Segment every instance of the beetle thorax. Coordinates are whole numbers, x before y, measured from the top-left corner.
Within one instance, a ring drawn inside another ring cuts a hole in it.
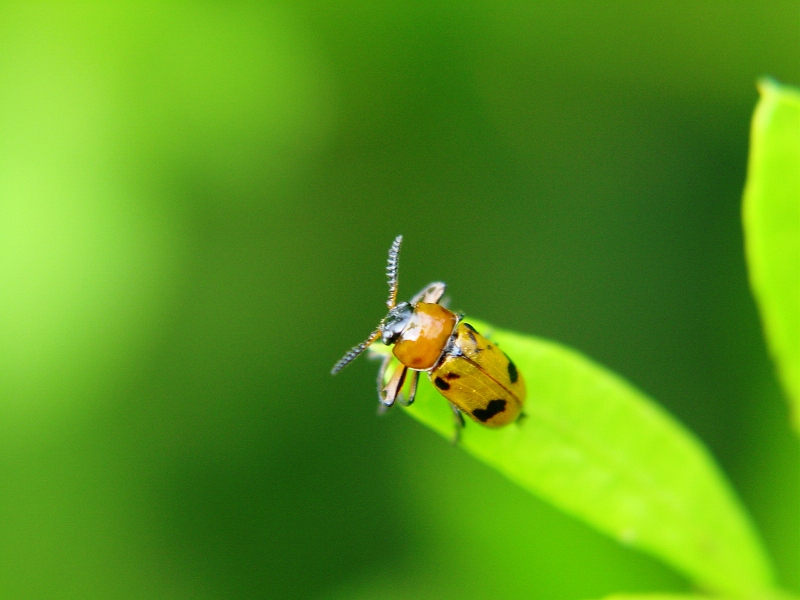
[[[415,305],[404,326],[395,339],[393,353],[401,362],[412,369],[421,370],[427,370],[434,367],[440,359],[457,323],[457,318],[454,313],[437,304],[420,302]]]

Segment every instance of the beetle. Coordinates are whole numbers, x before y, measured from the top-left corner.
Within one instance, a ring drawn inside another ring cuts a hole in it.
[[[393,346],[391,353],[386,355],[379,370],[377,382],[380,408],[386,410],[402,397],[401,392],[406,382],[410,380],[406,404],[411,404],[415,397],[420,372],[425,372],[437,390],[449,401],[456,420],[456,436],[464,424],[463,413],[482,425],[495,428],[509,424],[520,417],[526,394],[524,378],[511,359],[494,344],[481,335],[469,324],[463,321],[463,315],[452,312],[440,303],[447,285],[439,281],[429,284],[408,302],[396,303],[398,287],[399,253],[403,237],[399,234],[390,247],[386,271],[389,285],[388,313],[365,341],[350,349],[332,368],[331,374],[335,375],[379,339],[387,346]],[[387,382],[384,377],[394,357],[400,362]]]

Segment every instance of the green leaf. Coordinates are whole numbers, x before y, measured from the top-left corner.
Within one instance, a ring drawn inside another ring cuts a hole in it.
[[[751,595],[768,587],[772,581],[771,568],[750,520],[708,451],[698,439],[647,396],[616,375],[576,352],[556,343],[490,328],[484,323],[469,320],[480,331],[490,336],[515,362],[526,381],[528,393],[524,419],[496,431],[469,421],[461,435],[460,446],[529,491],[624,543],[648,552],[677,568],[706,591],[735,595]],[[422,377],[416,401],[407,411],[449,440],[454,434],[454,417],[445,399],[434,390],[427,377]],[[483,514],[479,498],[463,498],[464,502],[474,503],[476,518],[492,518]]]
[[[762,81],[759,85],[761,98],[755,110],[751,128],[751,144],[747,179],[744,195],[743,212],[746,252],[751,286],[756,298],[769,348],[778,368],[779,375],[791,404],[794,427],[800,434],[800,91],[781,86],[771,81]]]
[[[731,597],[711,596],[696,594],[649,593],[642,593],[640,594],[613,594],[604,598],[603,600],[727,600]],[[782,590],[776,589],[771,589],[758,593],[749,600],[799,600],[796,596]]]
[[[647,593],[645,594],[614,594],[606,597],[602,600],[715,600],[714,597],[696,594],[681,594],[659,593]],[[722,598],[716,597],[716,600],[723,600]]]

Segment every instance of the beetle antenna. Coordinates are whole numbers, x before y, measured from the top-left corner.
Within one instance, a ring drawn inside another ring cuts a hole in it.
[[[398,259],[400,247],[403,237],[402,235],[398,235],[394,240],[389,250],[386,272],[390,290],[387,304],[390,309],[394,308],[398,289],[398,270],[399,264]],[[334,366],[331,371],[332,376],[336,374],[356,358],[382,334],[383,320],[378,328],[370,334],[367,340],[349,350]]]
[[[381,335],[381,329],[380,327],[372,333],[367,340],[349,350],[334,366],[331,371],[331,375],[335,375],[356,358]]]
[[[399,250],[403,237],[402,235],[398,235],[393,242],[389,250],[388,261],[386,271],[389,288],[389,297],[387,301],[387,305],[390,309],[394,308],[398,289]]]

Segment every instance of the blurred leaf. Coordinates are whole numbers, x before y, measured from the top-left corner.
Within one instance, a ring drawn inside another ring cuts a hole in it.
[[[682,594],[660,593],[647,593],[645,594],[615,594],[605,597],[604,600],[725,600],[725,597],[713,596],[709,596],[698,594]],[[759,593],[753,597],[753,600],[797,600],[797,597],[782,590],[774,589],[770,589]]]
[[[743,216],[747,258],[751,285],[758,304],[769,348],[778,368],[781,380],[791,403],[795,429],[800,433],[800,92],[765,80],[759,84],[761,98],[754,113],[751,130],[751,143],[747,181],[744,195]]]
[[[698,594],[681,594],[659,593],[646,593],[644,594],[614,594],[606,597],[602,600],[711,600],[712,597]]]
[[[704,445],[652,400],[618,376],[576,352],[552,342],[490,328],[486,324],[471,320],[478,330],[488,333],[513,359],[526,380],[528,394],[523,421],[495,431],[468,421],[459,445],[529,491],[626,544],[647,551],[689,576],[698,585],[711,592],[738,595],[753,594],[767,588],[772,580],[771,568],[749,518]],[[448,404],[423,377],[416,401],[407,412],[451,440],[455,424]],[[475,519],[487,519],[477,498],[467,498],[463,500],[474,504]]]

